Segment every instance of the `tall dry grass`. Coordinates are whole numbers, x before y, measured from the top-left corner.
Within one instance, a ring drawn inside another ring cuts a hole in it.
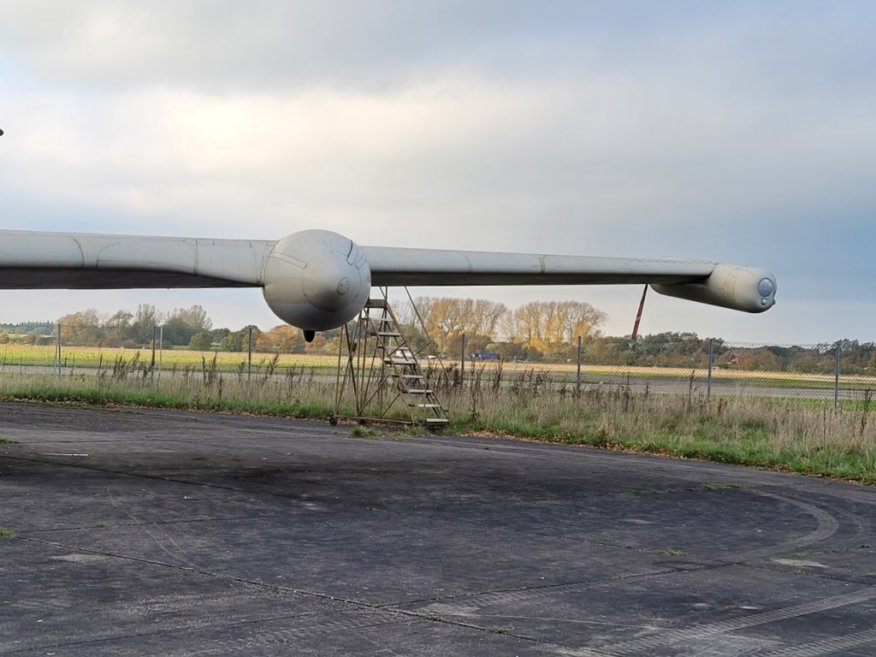
[[[572,386],[556,386],[537,373],[484,377],[474,372],[464,386],[456,373],[437,370],[431,374],[433,384],[451,419],[450,431],[461,433],[484,431],[567,443],[674,455],[803,472],[876,483],[876,421],[871,394],[834,410],[832,403],[747,397],[714,397],[709,401],[691,385],[686,394],[670,395],[639,393],[624,385],[577,390]],[[277,362],[269,363],[256,376],[248,377],[243,367],[229,374],[206,357],[197,365],[158,373],[147,363],[134,359],[117,361],[96,375],[0,374],[0,398],[95,404],[126,404],[329,419],[335,412],[335,380],[318,368],[280,367]],[[408,417],[407,408],[400,404],[391,415],[399,420]],[[349,400],[339,410],[341,417],[354,414]]]
[[[698,458],[845,478],[876,483],[876,416],[871,394],[866,392],[862,400],[834,409],[832,403],[785,399],[746,397],[714,397],[710,400],[692,388],[685,394],[674,395],[635,393],[625,386],[595,387],[577,392],[568,388],[558,390],[545,386],[509,388],[491,386],[449,390],[444,397],[453,417],[476,429],[563,442]]]

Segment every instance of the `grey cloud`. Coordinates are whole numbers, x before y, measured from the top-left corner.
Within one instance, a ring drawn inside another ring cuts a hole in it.
[[[689,2],[594,2],[558,0],[548,3],[519,0],[422,0],[365,0],[357,2],[252,0],[243,4],[235,0],[154,1],[146,3],[105,0],[43,0],[12,0],[4,3],[0,34],[3,52],[21,67],[56,83],[123,88],[147,84],[217,90],[293,88],[302,84],[350,85],[371,88],[395,86],[450,67],[478,67],[494,76],[577,71],[587,75],[606,69],[640,72],[682,65],[719,73],[735,60],[757,59],[760,71],[781,75],[788,84],[801,75],[834,80],[858,76],[867,69],[835,72],[874,53],[864,20],[849,20],[849,14],[872,11],[866,3],[847,2],[835,8],[812,2],[739,2],[724,4]]]
[[[5,2],[0,31],[0,105],[5,136],[0,146],[5,226],[271,238],[317,224],[372,243],[585,253],[680,255],[761,263],[775,268],[783,281],[778,315],[790,293],[797,300],[867,297],[876,199],[876,72],[871,3],[759,2],[297,2],[27,2]]]

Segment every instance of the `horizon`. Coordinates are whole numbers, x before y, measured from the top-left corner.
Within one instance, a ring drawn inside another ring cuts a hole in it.
[[[640,330],[637,342],[665,335],[677,335],[690,334],[702,341],[719,340],[728,346],[745,347],[777,347],[782,348],[799,347],[808,349],[826,347],[833,348],[837,343],[850,342],[857,343],[863,346],[872,345],[876,348],[876,339],[864,340],[847,336],[839,336],[830,340],[811,342],[783,342],[734,340],[718,334],[701,334],[695,331],[672,330],[649,332]],[[216,321],[207,311],[207,318],[211,324],[210,331],[227,331],[236,333],[251,325],[263,333],[279,327],[288,325],[278,318],[263,325],[247,321],[230,325]],[[54,335],[54,329],[64,316],[54,319],[28,319],[17,321],[0,320],[0,332],[12,327],[27,325],[52,327],[52,332],[41,334],[46,336]],[[134,314],[138,304],[131,307],[121,307],[101,312],[94,308],[81,308],[65,315],[96,310],[102,327],[117,312],[129,312]],[[161,320],[155,324],[155,328],[161,327],[172,312],[189,309],[177,305],[163,308],[156,305],[155,309]],[[611,333],[598,327],[596,332],[589,337],[631,340],[632,329],[623,334]],[[489,336],[495,338],[494,342],[500,343],[512,341],[510,336],[496,330]],[[569,299],[538,299],[540,301],[561,303],[565,301],[576,301]],[[522,305],[508,306],[507,310],[512,313]],[[341,327],[323,333],[334,334]],[[493,299],[476,299],[493,302]],[[647,315],[647,304],[643,317]],[[400,318],[400,323],[405,324]]]

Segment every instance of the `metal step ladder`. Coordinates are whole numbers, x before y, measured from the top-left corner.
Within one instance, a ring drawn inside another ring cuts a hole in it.
[[[343,400],[352,395],[356,420],[394,421],[420,425],[437,430],[449,423],[446,413],[419,364],[418,354],[408,343],[386,298],[386,290],[381,288],[381,297],[370,298],[362,309],[354,328],[345,325],[339,352],[338,383],[334,421],[339,417]]]

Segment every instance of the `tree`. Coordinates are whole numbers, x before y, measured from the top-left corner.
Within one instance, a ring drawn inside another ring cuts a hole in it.
[[[263,333],[253,325],[249,325],[236,332],[228,332],[225,336],[221,338],[220,349],[224,351],[238,352],[247,351],[249,347],[249,333],[252,329],[253,348],[257,344],[259,336]]]
[[[194,305],[187,309],[176,308],[167,318],[164,323],[164,340],[173,345],[182,345],[189,344],[193,335],[199,332],[208,332],[213,326],[202,306]]]
[[[605,313],[584,302],[571,301],[557,302],[543,302],[537,301],[528,303],[518,308],[513,312],[512,319],[507,328],[512,340],[542,353],[555,352],[576,342],[578,337],[586,337],[598,335],[598,328],[606,319]]]
[[[137,345],[145,345],[152,342],[155,327],[161,323],[161,316],[156,310],[155,305],[145,304],[139,304],[130,328],[130,336]]]
[[[206,351],[211,349],[212,345],[212,338],[209,332],[205,331],[199,331],[193,335],[190,341],[189,346],[190,349],[198,351]]]
[[[108,346],[132,346],[136,343],[132,321],[134,316],[131,312],[123,310],[119,310],[108,319],[104,324],[104,334],[105,332],[104,344]]]
[[[437,344],[439,351],[450,353],[458,353],[462,334],[466,336],[467,344],[479,340],[484,345],[494,340],[497,327],[501,319],[509,311],[504,304],[482,299],[461,299],[445,297],[420,297],[415,300],[416,309],[423,321],[426,333]],[[410,313],[413,322],[413,312]]]
[[[260,333],[256,341],[256,346],[259,351],[268,351],[280,353],[304,353],[306,344],[301,330],[288,325],[284,324],[275,327],[264,333]]]
[[[67,344],[86,346],[95,346],[101,343],[103,332],[100,320],[96,310],[90,309],[66,315],[58,319],[58,323],[61,327],[62,335],[62,341]]]

